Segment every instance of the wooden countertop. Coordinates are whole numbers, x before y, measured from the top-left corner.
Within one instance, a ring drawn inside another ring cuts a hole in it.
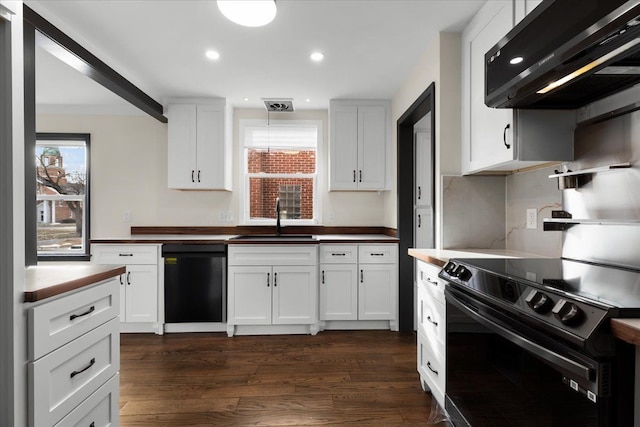
[[[88,263],[74,262],[66,263],[62,262],[43,263],[36,266],[31,266],[26,269],[24,302],[34,302],[87,286],[125,273],[127,269],[123,266],[109,265],[97,265]]]
[[[187,235],[183,234],[173,235],[161,235],[134,235],[126,237],[95,239],[91,239],[91,243],[128,244],[162,244],[166,243],[187,244],[213,244],[217,243],[226,244],[271,244],[275,243],[286,244],[309,244],[332,243],[395,243],[399,242],[399,238],[381,234],[323,234],[313,235],[314,240],[287,240],[285,234],[283,239],[275,238],[271,239],[241,240],[235,240],[236,235]]]
[[[638,346],[640,346],[640,319],[611,319],[611,328],[613,333],[615,337],[628,343]]]
[[[535,255],[513,251],[506,250],[486,249],[420,249],[412,248],[408,250],[408,254],[413,257],[422,261],[442,267],[452,258],[525,258],[529,257],[536,258],[540,258],[540,255]]]

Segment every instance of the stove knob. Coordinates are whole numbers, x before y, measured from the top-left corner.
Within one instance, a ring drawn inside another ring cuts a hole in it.
[[[555,317],[560,320],[563,324],[567,325],[572,326],[578,325],[583,319],[584,315],[583,311],[575,304],[561,299],[554,307],[552,311]]]
[[[471,273],[468,269],[461,265],[460,265],[454,270],[453,275],[463,281],[468,281],[471,277]]]
[[[456,264],[452,262],[449,262],[445,265],[444,270],[448,275],[453,276],[454,274],[454,272],[457,266]]]
[[[553,302],[549,296],[543,293],[536,290],[532,290],[529,294],[525,300],[529,307],[533,309],[537,313],[543,314],[549,311],[553,306]]]

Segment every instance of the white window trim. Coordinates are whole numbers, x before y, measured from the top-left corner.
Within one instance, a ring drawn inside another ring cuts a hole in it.
[[[322,120],[279,120],[255,119],[239,119],[239,169],[239,225],[276,225],[276,219],[250,219],[249,216],[249,177],[272,177],[276,178],[280,177],[293,178],[314,178],[313,187],[313,219],[281,219],[281,225],[316,225],[322,223],[321,212],[321,199],[318,187],[323,178],[321,161],[324,157],[322,152],[323,144],[323,124]],[[317,130],[316,157],[316,174],[269,174],[261,173],[249,174],[246,161],[247,155],[247,150],[244,146],[245,130],[245,126],[266,126],[268,123],[276,125],[315,125]]]

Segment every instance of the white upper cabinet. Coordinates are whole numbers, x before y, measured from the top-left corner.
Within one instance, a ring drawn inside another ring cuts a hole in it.
[[[388,101],[331,101],[330,106],[330,190],[366,190],[371,191],[387,189],[390,134],[390,110]]]
[[[554,161],[569,161],[573,159],[573,131],[575,127],[575,111],[544,110],[546,111],[499,109],[487,107],[484,101],[485,93],[485,77],[484,54],[514,27],[515,7],[525,0],[488,1],[466,27],[462,35],[463,65],[463,110],[462,173],[467,174],[490,170],[497,171],[510,171]],[[526,4],[520,4],[523,12]]]
[[[219,190],[231,190],[231,140],[229,132],[230,115],[227,110],[224,99],[205,100],[201,99],[187,100],[172,100],[168,105],[168,187],[174,189]]]
[[[415,190],[414,200],[416,206],[432,206],[432,193],[433,183],[432,179],[433,173],[432,147],[431,138],[431,132],[420,131],[415,133],[415,185],[414,192]]]

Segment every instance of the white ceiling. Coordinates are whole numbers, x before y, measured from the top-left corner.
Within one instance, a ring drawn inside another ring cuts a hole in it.
[[[411,69],[440,31],[460,31],[486,0],[277,0],[278,11],[275,20],[265,27],[253,28],[241,27],[226,20],[219,12],[214,1],[128,0],[26,0],[28,5],[161,104],[171,97],[225,97],[234,107],[263,108],[261,98],[293,98],[296,109],[326,109],[330,98],[391,99],[408,75]],[[106,109],[124,103],[117,97],[43,51],[37,54],[37,102],[41,107],[99,105]],[[308,55],[315,50],[323,51],[327,58],[321,63],[313,63]],[[216,50],[222,55],[218,61],[210,61],[203,55],[208,48]]]

